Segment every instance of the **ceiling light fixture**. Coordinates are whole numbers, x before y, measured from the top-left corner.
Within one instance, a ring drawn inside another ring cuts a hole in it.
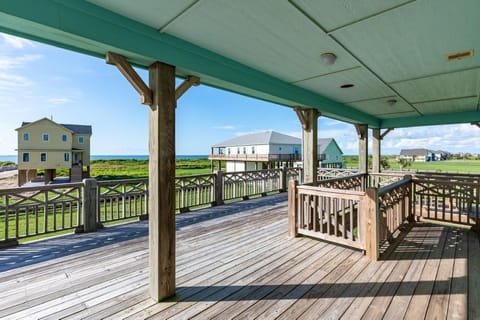
[[[395,99],[390,99],[386,101],[388,105],[392,106],[397,103],[397,100]]]
[[[323,53],[321,54],[321,58],[322,62],[326,65],[333,65],[335,62],[337,58],[337,56],[333,53],[332,53],[326,52],[328,53]]]

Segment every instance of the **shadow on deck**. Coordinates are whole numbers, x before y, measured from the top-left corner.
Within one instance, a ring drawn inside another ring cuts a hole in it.
[[[381,261],[371,262],[359,251],[312,239],[287,237],[286,194],[271,196],[197,211],[177,216],[177,296],[167,301],[156,303],[148,297],[148,255],[147,242],[148,222],[133,223],[104,229],[97,233],[67,236],[6,249],[0,250],[0,318],[83,318],[140,319],[150,317],[161,319],[173,318],[220,319],[238,318],[291,319],[311,319],[364,318],[368,319],[479,318],[480,284],[480,247],[477,235],[465,229],[418,223],[414,226]]]

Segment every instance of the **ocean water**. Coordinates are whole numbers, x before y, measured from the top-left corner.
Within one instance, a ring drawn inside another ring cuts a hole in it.
[[[111,160],[116,159],[131,160],[135,159],[136,160],[148,160],[149,155],[92,155],[90,160]],[[177,154],[176,159],[203,159],[208,158],[208,155],[178,155]],[[17,163],[17,155],[0,155],[0,162],[10,161],[16,163]]]

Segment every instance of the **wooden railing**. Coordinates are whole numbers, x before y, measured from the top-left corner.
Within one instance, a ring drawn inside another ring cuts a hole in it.
[[[366,185],[366,174],[355,174],[348,176],[327,179],[318,181],[317,186],[320,187],[334,189],[344,190],[365,191]]]
[[[83,184],[79,183],[71,183],[55,186],[48,186],[21,188],[5,189],[0,189],[0,242],[14,242],[18,239],[70,229],[76,228],[82,224],[82,192]]]
[[[228,160],[247,161],[245,160],[252,161],[301,161],[301,154],[245,154],[241,153],[239,154],[210,154],[208,157],[209,160]]]
[[[202,175],[180,176],[175,178],[176,204],[176,209],[182,212],[187,211],[191,208],[208,205],[216,205],[218,196],[216,196],[217,174],[204,174]]]
[[[93,179],[87,179],[82,183],[62,184],[25,188],[0,189],[0,246],[18,243],[18,239],[75,228],[77,232],[84,231],[88,232],[95,231],[102,223],[126,219],[148,217],[148,179],[135,179],[108,181],[97,181]],[[222,204],[224,200],[231,200],[246,199],[251,196],[262,195],[272,192],[286,191],[287,179],[298,179],[301,169],[296,168],[284,168],[278,169],[229,173],[218,172],[211,174],[175,177],[176,209],[181,212],[197,207]]]
[[[142,216],[146,216],[148,213],[148,179],[126,179],[128,180],[105,181],[98,182],[97,193],[98,204],[97,213],[97,222],[101,223]]]
[[[388,172],[374,173],[369,173],[368,176],[368,187],[380,188],[386,186],[387,186],[396,182],[402,180],[405,175],[410,174],[409,172],[394,172],[386,171]]]
[[[349,169],[329,168],[323,168],[319,167],[317,170],[317,176],[319,181],[329,179],[341,177],[346,177],[358,174],[360,170],[354,169]]]
[[[480,186],[478,176],[454,175],[437,174],[433,176],[423,175],[417,175],[414,180],[414,191],[415,199],[413,208],[415,216],[433,220],[443,221],[467,225],[474,226],[479,230],[480,218],[479,214],[480,196]]]
[[[229,200],[241,198],[246,199],[251,196],[258,195],[265,195],[269,192],[279,191],[283,190],[282,185],[282,176],[284,176],[283,180],[286,180],[285,171],[281,169],[273,169],[269,170],[265,170],[225,173],[223,176],[223,200]]]
[[[399,230],[407,221],[410,222],[414,221],[411,208],[412,206],[411,198],[412,184],[412,180],[411,176],[407,176],[401,180],[387,186],[380,188],[377,193],[378,213],[377,217],[379,225],[379,242],[380,244],[386,241],[392,243],[398,233]]]
[[[361,206],[361,202],[364,197],[365,193],[361,191],[332,189],[309,186],[299,186],[296,181],[289,181],[289,235],[294,236],[299,234],[334,242],[360,249],[364,249],[365,246],[364,241],[363,216]]]

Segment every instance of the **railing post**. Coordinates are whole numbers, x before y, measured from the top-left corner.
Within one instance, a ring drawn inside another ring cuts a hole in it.
[[[414,195],[413,180],[411,175],[407,175],[403,177],[410,180],[408,187],[408,193],[406,196],[407,218],[408,222],[412,223],[415,222],[415,219],[413,207],[413,203],[412,199],[414,199]]]
[[[285,166],[281,168],[281,188],[280,192],[284,192],[287,191],[288,186],[287,179],[287,167]]]
[[[379,225],[378,212],[379,214],[378,205],[378,192],[377,188],[367,188],[364,198],[362,202],[362,210],[361,214],[363,215],[362,231],[362,236],[364,240],[366,254],[368,259],[373,261],[377,261],[379,256]]]
[[[83,218],[83,226],[84,224],[83,232],[93,232],[97,231],[97,204],[98,200],[97,195],[97,187],[98,185],[96,179],[91,178],[83,179],[83,200],[82,204]]]
[[[215,172],[216,176],[215,181],[215,201],[216,205],[222,205],[224,202],[223,197],[224,193],[223,186],[223,172],[220,170],[219,170]]]
[[[298,204],[297,199],[297,191],[298,181],[294,180],[290,180],[288,184],[288,224],[289,236],[294,237],[298,236],[298,229],[297,208]]]

